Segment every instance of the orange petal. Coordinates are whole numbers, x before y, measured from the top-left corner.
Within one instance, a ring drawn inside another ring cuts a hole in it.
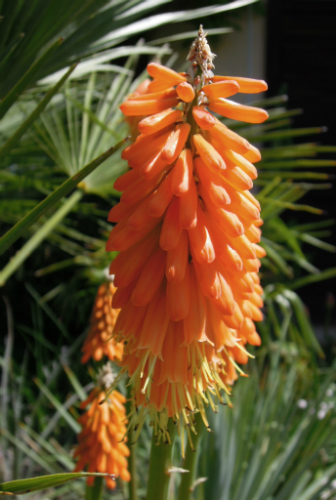
[[[137,206],[137,204],[132,205],[123,203],[124,202],[119,202],[111,209],[108,215],[108,219],[106,219],[110,222],[120,222],[122,219],[127,218],[132,214]]]
[[[240,91],[240,88],[237,82],[232,80],[231,81],[227,80],[229,81],[216,82],[202,87],[202,91],[209,97],[213,99],[230,97]]]
[[[214,262],[209,264],[203,265],[199,264],[196,260],[193,260],[193,264],[200,287],[205,295],[210,298],[219,298],[222,292],[222,290],[216,263]]]
[[[127,101],[138,101],[153,100],[157,100],[171,98],[177,98],[177,94],[175,88],[168,88],[170,89],[159,92],[153,93],[149,92],[145,94],[134,96],[129,97]]]
[[[266,251],[261,246],[254,244],[255,252],[256,250],[256,255],[258,258],[262,258],[266,256]]]
[[[126,101],[120,105],[120,109],[125,116],[136,116],[151,115],[162,111],[168,108],[171,108],[178,105],[179,101],[175,98],[170,98],[168,99],[154,100],[134,101]]]
[[[162,227],[161,231],[160,240],[160,244],[161,248],[167,251],[174,249],[177,245],[179,241],[182,232],[182,228],[179,222],[179,198],[174,197],[169,206],[166,213]]]
[[[171,282],[167,282],[167,312],[170,318],[174,321],[178,321],[184,319],[187,315],[189,311],[190,288],[189,279],[189,264],[186,268],[186,271],[184,277],[181,281],[177,283]],[[182,344],[182,338],[181,341]]]
[[[229,100],[223,99],[218,100],[209,102],[209,108],[210,110],[228,118],[229,118],[250,123],[261,123],[265,121],[268,117],[268,113],[264,110],[260,108],[239,104]]]
[[[206,205],[207,211],[205,214],[208,219],[212,217],[219,226],[222,232],[232,237],[236,237],[244,233],[244,228],[242,223],[238,217],[235,213],[231,213],[231,210],[220,207],[214,204],[206,191],[202,185],[198,186],[199,193]],[[231,207],[231,203],[225,206],[227,207]],[[229,193],[230,197],[232,195]]]
[[[162,160],[166,161],[168,163],[173,163],[177,159],[185,145],[191,128],[189,124],[183,123],[176,131],[172,132],[164,147],[162,149],[161,156]]]
[[[188,235],[193,257],[201,264],[206,264],[214,261],[215,257],[215,252],[214,248],[209,231],[207,227],[207,220],[201,208],[198,206],[197,215],[197,223],[196,227],[188,231]]]
[[[186,229],[190,229],[196,226],[197,222],[197,210],[198,200],[196,187],[194,178],[191,172],[189,170],[189,189],[186,193],[182,193],[179,198],[179,223],[182,228]]]
[[[201,157],[194,158],[194,165],[198,176],[202,184],[203,188],[214,204],[220,207],[225,207],[231,200],[227,192],[223,186],[221,180],[222,178],[219,173],[211,170],[207,168]]]
[[[166,252],[159,247],[156,252],[154,252],[148,260],[140,275],[132,295],[132,301],[135,306],[139,307],[148,304],[158,289],[162,281],[165,274],[166,260]]]
[[[153,178],[149,180],[142,177],[139,177],[138,179],[125,189],[120,199],[124,203],[129,204],[133,204],[139,201],[152,191],[154,190],[156,186],[159,179],[159,174]]]
[[[217,170],[224,170],[226,167],[224,160],[214,147],[199,134],[193,135],[193,141],[197,150],[197,151],[202,158],[204,162],[209,168]]]
[[[133,184],[134,182],[140,178],[139,172],[138,172],[134,170],[129,170],[129,171],[120,176],[114,183],[114,188],[118,191],[122,192],[127,188]]]
[[[143,164],[139,170],[140,174],[142,175],[147,179],[151,179],[155,177],[163,171],[167,165],[165,161],[162,161],[161,156],[161,152],[159,151],[156,155],[155,157],[151,158],[146,162]]]
[[[172,174],[170,173],[163,181],[158,188],[154,193],[151,198],[149,205],[149,212],[152,216],[157,217],[162,216],[165,211],[170,203],[173,197],[172,186]]]
[[[154,79],[155,80],[151,81],[148,87],[149,92],[154,93],[162,92],[168,90],[172,87],[172,85],[168,80],[167,82],[162,80]]]
[[[250,147],[250,145],[248,141],[240,136],[236,133],[217,121],[216,125],[208,131],[208,136],[212,143],[215,148],[222,154],[223,147],[234,150],[238,153],[244,153],[248,151]]]
[[[188,248],[188,237],[186,231],[182,231],[182,233],[178,242],[177,246],[173,249],[167,252],[166,269],[166,276],[168,281],[177,282],[181,281],[184,277],[189,255]]]
[[[115,287],[124,287],[128,285],[139,275],[148,259],[155,249],[158,242],[158,230],[149,235],[142,241],[138,243],[131,248],[124,252],[119,254],[112,262],[110,266],[110,273],[115,275],[114,281]]]
[[[176,91],[181,100],[187,103],[192,102],[195,97],[195,93],[193,88],[188,82],[184,82],[182,83],[181,83],[177,86]]]
[[[224,158],[228,165],[228,168],[233,168],[237,166],[247,175],[252,179],[256,179],[258,175],[257,170],[253,164],[241,155],[229,149],[226,149],[221,152]]]
[[[193,116],[197,124],[201,129],[205,130],[209,130],[216,125],[216,118],[210,113],[201,107],[193,106],[192,110]]]
[[[193,340],[200,341],[203,337],[205,332],[206,318],[206,308],[204,296],[199,287],[194,268],[194,266],[190,266],[190,305],[188,315],[183,319],[184,340],[183,345],[189,345]]]
[[[179,110],[174,110],[170,108],[169,109],[146,118],[141,121],[138,126],[140,133],[145,135],[152,134],[168,126],[181,121],[183,116],[183,112]]]
[[[257,148],[252,145],[250,145],[250,147],[249,151],[244,154],[244,157],[248,160],[253,163],[257,162],[261,160],[261,156],[260,152]]]
[[[192,155],[190,149],[184,149],[177,160],[172,172],[172,190],[175,195],[178,196],[188,191],[190,182],[190,172],[192,173],[193,168],[192,163]]]
[[[211,78],[213,82],[220,82],[229,80],[237,82],[239,86],[239,93],[247,93],[249,94],[254,93],[258,93],[266,91],[268,87],[265,81],[241,77],[221,76],[215,76]]]
[[[138,230],[142,229],[147,223],[151,222],[152,216],[149,211],[149,205],[153,195],[147,198],[134,210],[132,215],[128,218],[127,224],[131,229]]]
[[[151,62],[147,66],[147,71],[149,75],[156,79],[162,80],[165,82],[169,83],[173,86],[186,81],[186,78],[175,72],[175,71],[160,64]]]

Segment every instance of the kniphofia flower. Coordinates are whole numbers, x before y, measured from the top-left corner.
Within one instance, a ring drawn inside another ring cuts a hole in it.
[[[80,407],[84,409],[89,406],[88,410],[77,420],[82,425],[82,430],[78,436],[78,444],[73,456],[78,460],[74,471],[83,471],[86,467],[88,472],[96,472],[107,473],[126,481],[130,481],[130,475],[127,468],[127,458],[129,454],[129,450],[126,444],[127,438],[125,437],[126,431],[125,398],[122,394],[115,390],[106,397],[106,390],[113,382],[113,375],[109,366],[105,364],[98,378],[98,387],[93,389],[86,400],[81,403]],[[114,478],[107,476],[105,478],[108,488],[114,489],[116,485]],[[88,477],[87,484],[92,485],[95,477]]]
[[[207,426],[204,405],[214,406],[214,395],[220,400],[230,394],[230,386],[242,371],[238,365],[247,363],[246,344],[259,345],[261,341],[253,323],[262,319],[262,290],[258,276],[260,258],[266,254],[259,244],[261,232],[260,205],[250,191],[257,172],[252,162],[260,161],[260,153],[254,146],[224,125],[211,111],[222,116],[250,123],[262,123],[269,115],[262,109],[235,103],[227,98],[237,93],[257,93],[267,89],[265,82],[238,77],[214,76],[211,52],[201,28],[199,35],[193,44],[189,56],[191,68],[189,73],[178,73],[159,64],[151,63],[146,68],[153,80],[141,95],[133,96],[120,106],[125,117],[140,117],[137,139],[121,153],[131,169],[116,181],[115,188],[122,192],[120,202],[110,212],[109,221],[116,223],[107,242],[107,250],[120,252],[109,268],[115,276],[114,284],[118,289],[113,298],[113,307],[122,308],[114,329],[115,338],[127,341],[122,367],[128,371],[134,386],[135,403],[142,408],[135,415],[140,418],[149,410],[156,426],[164,430],[168,416],[193,426],[191,414],[200,410]]]
[[[83,354],[81,362],[86,363],[91,357],[96,361],[100,361],[103,356],[107,356],[111,361],[122,358],[123,350],[123,343],[116,343],[112,337],[114,327],[119,311],[111,308],[112,298],[116,289],[111,281],[101,284],[98,290],[90,320],[89,332],[82,348]]]

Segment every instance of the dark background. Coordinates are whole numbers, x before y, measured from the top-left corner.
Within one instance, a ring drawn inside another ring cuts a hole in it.
[[[266,77],[269,87],[268,96],[284,93],[288,94],[288,105],[290,109],[303,108],[303,114],[295,118],[295,127],[305,127],[326,126],[328,131],[317,136],[309,136],[307,141],[336,146],[336,0],[267,0]],[[335,280],[329,280],[316,284],[307,286],[300,290],[300,294],[307,306],[315,323],[323,323],[326,312],[327,299],[332,300],[330,293],[335,293]],[[336,218],[336,198],[335,181],[332,181],[334,185],[332,189],[323,191],[311,191],[302,202],[324,209],[327,218]],[[336,265],[335,254],[316,250],[314,264],[322,270]],[[313,215],[300,213],[300,221],[311,220]],[[335,159],[336,153],[322,156],[324,158]],[[332,237],[327,241],[336,244],[334,228]],[[335,169],[329,168],[321,171],[335,174]],[[293,213],[288,213],[287,218],[293,217]]]

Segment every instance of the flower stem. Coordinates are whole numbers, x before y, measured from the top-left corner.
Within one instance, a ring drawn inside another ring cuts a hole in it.
[[[95,477],[94,483],[93,486],[90,486],[86,485],[85,496],[85,500],[101,500],[102,496],[103,488],[103,477]]]
[[[190,500],[193,490],[193,486],[196,476],[197,468],[200,446],[201,437],[204,429],[204,424],[200,413],[195,414],[195,426],[196,434],[193,434],[192,437],[193,447],[191,447],[189,442],[186,451],[186,455],[184,463],[182,467],[190,472],[182,474],[177,500]]]
[[[137,444],[134,440],[134,433],[135,435],[134,428],[130,427],[127,435],[130,454],[128,458],[128,467],[131,478],[128,484],[129,500],[138,500],[137,491],[137,477],[136,456]],[[131,391],[131,387],[127,385],[127,399],[126,408],[127,416],[131,411],[131,402],[132,396]]]
[[[167,500],[170,480],[169,470],[172,463],[172,456],[175,433],[175,426],[171,417],[168,422],[168,430],[172,444],[167,443],[167,444],[160,442],[159,446],[156,442],[156,438],[154,430],[153,431],[151,450],[149,468],[149,474],[146,500]]]

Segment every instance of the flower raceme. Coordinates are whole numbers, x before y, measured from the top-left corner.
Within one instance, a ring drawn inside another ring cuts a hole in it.
[[[139,118],[137,139],[121,153],[131,169],[115,182],[115,188],[122,192],[120,201],[110,212],[108,221],[116,223],[107,242],[106,250],[120,252],[110,266],[110,273],[115,275],[114,283],[117,289],[112,302],[114,308],[121,308],[114,330],[115,339],[126,341],[122,366],[128,371],[134,386],[135,406],[141,405],[140,416],[149,409],[155,422],[162,430],[169,416],[192,426],[192,412],[201,411],[206,426],[205,404],[213,405],[213,394],[222,401],[221,388],[226,395],[241,369],[237,365],[247,363],[246,344],[259,345],[260,341],[253,322],[262,320],[262,289],[257,275],[264,250],[258,245],[261,233],[260,204],[249,191],[258,172],[252,163],[260,160],[259,150],[228,128],[210,112],[247,123],[262,123],[268,116],[264,110],[236,103],[226,98],[238,93],[255,93],[267,90],[264,81],[212,75],[212,55],[202,31],[192,46],[189,59],[192,63],[190,74],[176,72],[157,63],[148,64],[147,70],[153,81],[148,81],[119,107],[127,118]]]
[[[106,355],[112,362],[116,359],[121,359],[123,354],[123,347],[122,343],[116,343],[112,337],[113,330],[119,311],[111,308],[112,298],[116,290],[112,282],[107,282],[100,285],[98,290],[90,320],[90,325],[88,335],[82,347],[83,354],[81,362],[86,363],[91,357],[96,361],[100,361]]]
[[[101,389],[95,387],[86,400],[81,403],[80,407],[84,409],[90,404],[89,408],[78,420],[82,427],[82,431],[78,436],[78,445],[75,451],[74,456],[77,460],[75,471],[82,471],[87,467],[88,472],[97,472],[106,473],[122,479],[126,481],[130,481],[130,475],[127,469],[127,460],[125,457],[129,456],[129,450],[125,443],[128,440],[125,438],[126,430],[125,403],[127,399],[117,391],[113,391],[105,401],[106,393]],[[104,478],[109,489],[114,489],[116,485],[115,480],[108,476]],[[87,481],[88,486],[93,485],[94,477],[89,477]]]

